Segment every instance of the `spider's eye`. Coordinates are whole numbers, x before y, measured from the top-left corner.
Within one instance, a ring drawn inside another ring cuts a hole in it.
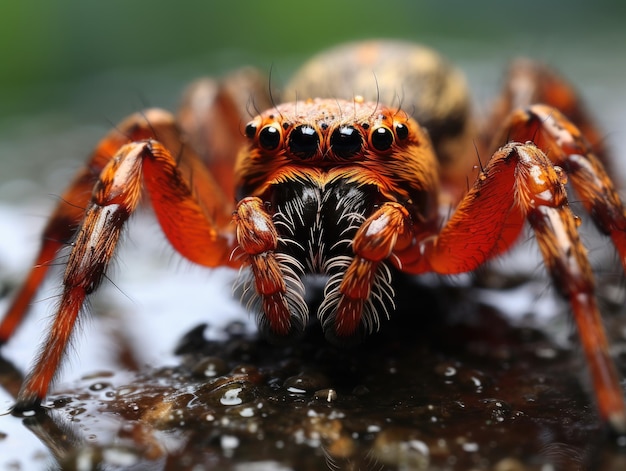
[[[330,143],[333,153],[341,158],[349,158],[361,150],[362,144],[362,137],[358,130],[351,126],[342,126],[333,132],[330,139]]]
[[[257,127],[253,122],[249,122],[251,123],[248,123],[245,129],[245,134],[249,139],[253,139],[256,135]]]
[[[405,125],[401,123],[397,123],[395,128],[398,139],[403,140],[407,138],[408,138],[409,133],[408,126]]]
[[[301,125],[292,130],[289,137],[289,148],[292,153],[302,159],[308,159],[314,156],[318,149],[319,145],[319,136],[314,128],[308,125]]]
[[[381,126],[373,130],[371,134],[371,142],[374,148],[379,151],[385,151],[391,148],[394,138],[392,131],[388,127]]]
[[[281,135],[280,131],[276,126],[272,125],[267,125],[260,131],[259,136],[259,142],[262,147],[267,150],[275,150],[279,145],[281,141]]]

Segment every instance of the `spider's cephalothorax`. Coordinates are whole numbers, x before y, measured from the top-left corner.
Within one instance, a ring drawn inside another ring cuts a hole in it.
[[[276,231],[278,243],[273,254],[263,253],[262,257],[274,257],[284,283],[259,269],[253,269],[253,279],[273,284],[283,294],[263,301],[263,291],[247,286],[243,291],[251,310],[259,313],[259,324],[270,334],[297,334],[307,325],[308,307],[304,299],[303,276],[320,273],[328,278],[317,314],[328,338],[341,341],[377,330],[382,316],[387,317],[393,309],[393,291],[387,258],[398,234],[386,232],[385,215],[369,226],[368,232],[379,231],[378,238],[368,237],[380,253],[370,259],[355,254],[352,244],[365,238],[357,232],[371,215],[384,204],[396,203],[407,215],[404,225],[419,221],[422,232],[432,228],[426,222],[436,220],[437,164],[428,138],[405,112],[365,102],[358,97],[351,101],[312,100],[279,106],[259,116],[245,127],[250,144],[239,156],[238,176],[238,198],[255,197],[263,202]],[[352,270],[367,271],[367,277],[343,277],[353,264]],[[422,173],[425,178],[410,180],[405,175]],[[246,240],[239,241],[245,252]]]
[[[309,273],[326,275],[323,299],[317,313],[327,337],[341,341],[373,331],[394,308],[391,268],[410,274],[453,274],[473,271],[513,246],[526,223],[532,228],[552,281],[571,307],[593,381],[601,419],[626,434],[626,408],[619,379],[611,359],[594,292],[594,277],[578,233],[578,220],[569,207],[564,182],[568,181],[599,230],[610,237],[626,268],[626,213],[605,166],[601,135],[586,116],[572,87],[555,72],[530,60],[515,63],[490,119],[483,123],[472,122],[463,76],[449,63],[427,48],[407,43],[372,41],[346,45],[318,56],[302,69],[288,89],[306,99],[276,105],[258,88],[259,74],[237,73],[222,81],[202,80],[189,89],[178,119],[163,110],[151,109],[130,117],[105,136],[68,188],[45,229],[36,263],[0,325],[0,345],[11,338],[56,254],[67,242],[72,241],[57,312],[34,368],[23,383],[14,411],[37,407],[45,397],[61,361],[86,298],[98,287],[113,256],[123,226],[146,193],[165,235],[177,252],[198,265],[243,267],[249,274],[241,283],[244,298],[266,332],[277,338],[299,334],[309,318],[303,280]],[[249,122],[247,99],[257,107],[267,109]]]

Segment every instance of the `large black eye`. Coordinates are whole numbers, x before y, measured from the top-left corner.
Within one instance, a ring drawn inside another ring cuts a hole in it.
[[[349,158],[361,150],[362,144],[362,137],[358,130],[351,126],[342,126],[333,132],[330,139],[331,148],[334,154],[341,158]]]
[[[279,145],[281,140],[281,135],[280,130],[276,127],[272,125],[267,125],[260,131],[259,138],[259,142],[262,147],[267,150],[272,150],[276,149]]]
[[[391,148],[394,138],[392,131],[388,127],[381,126],[373,130],[371,134],[371,142],[373,147],[379,151],[385,151]]]
[[[314,156],[318,150],[319,144],[319,136],[314,128],[308,125],[301,125],[292,130],[289,136],[289,148],[292,153],[302,159],[308,159]]]

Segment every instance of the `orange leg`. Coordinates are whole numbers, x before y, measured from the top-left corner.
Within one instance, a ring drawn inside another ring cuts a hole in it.
[[[567,175],[586,210],[590,214],[599,230],[611,238],[619,254],[622,265],[626,271],[626,214],[622,202],[601,161],[594,153],[590,144],[576,126],[569,121],[563,114],[553,108],[543,105],[534,105],[524,110],[520,110],[512,114],[506,127],[506,133],[513,139],[521,141],[531,140],[544,150],[553,163],[561,167]]]
[[[214,266],[227,263],[233,247],[233,237],[220,236],[214,223],[207,215],[179,170],[176,161],[164,146],[156,141],[148,140],[123,146],[103,169],[94,187],[91,199],[73,245],[65,271],[62,295],[57,313],[34,367],[27,377],[20,391],[14,409],[16,413],[35,408],[41,403],[56,373],[71,336],[77,318],[87,296],[98,287],[112,258],[124,224],[137,207],[141,198],[143,187],[147,189],[155,212],[165,234],[176,250],[193,262],[208,266]]]
[[[509,143],[496,153],[440,234],[419,244],[419,256],[406,251],[397,253],[403,271],[417,273],[432,271],[443,274],[450,274],[471,271],[510,246],[516,240],[525,219],[529,222],[534,231],[548,270],[558,290],[570,302],[593,381],[601,417],[621,433],[626,432],[626,409],[618,376],[608,351],[608,344],[595,298],[593,274],[584,248],[579,239],[575,217],[567,204],[564,186],[565,177],[561,169],[550,162],[543,152],[532,144]]]
[[[54,261],[59,250],[71,242],[82,219],[94,185],[100,173],[113,154],[125,142],[119,142],[122,137],[116,132],[102,141],[90,158],[86,166],[80,170],[68,188],[63,194],[57,206],[43,232],[41,246],[33,267],[15,297],[8,311],[0,324],[0,346],[9,340],[24,318],[27,312],[32,299]]]
[[[178,168],[200,200],[206,202],[206,210],[215,220],[216,224],[224,227],[230,220],[230,212],[219,208],[227,208],[229,202],[219,198],[221,193],[207,171],[189,147],[184,145],[172,115],[159,109],[150,109],[129,117],[103,138],[89,158],[86,164],[77,174],[68,188],[63,194],[42,235],[42,243],[34,265],[12,303],[6,315],[0,324],[0,345],[7,342],[25,317],[32,299],[54,261],[59,250],[71,242],[75,235],[84,216],[95,184],[104,168],[123,145],[130,142],[148,139],[158,139],[167,148],[177,152]]]
[[[377,310],[368,305],[373,299],[372,292],[377,283],[381,286],[385,284],[378,273],[381,262],[388,258],[394,249],[408,244],[411,236],[410,230],[405,226],[409,218],[409,213],[401,204],[389,202],[384,204],[363,223],[355,235],[353,242],[354,257],[347,269],[339,286],[339,297],[335,313],[323,320],[324,329],[328,330],[328,324],[332,322],[332,327],[337,336],[341,338],[353,336],[365,316],[365,327],[371,331],[379,324]],[[330,303],[322,312],[322,318],[325,312],[332,312],[335,308]],[[384,290],[374,298],[384,296]],[[381,307],[386,310],[386,303],[382,302]],[[408,238],[400,244],[398,239]]]
[[[204,78],[190,85],[185,92],[178,115],[178,123],[185,134],[189,137],[191,145],[201,157],[201,161],[208,167],[218,183],[228,202],[235,200],[235,184],[233,158],[247,142],[243,129],[243,124],[261,111],[272,108],[275,104],[269,95],[268,78],[262,73],[250,67],[245,67],[229,73],[220,80]]]
[[[557,109],[564,115],[576,126],[589,142],[594,152],[606,166],[608,162],[607,153],[604,142],[604,137],[591,118],[573,85],[557,72],[546,65],[539,62],[527,59],[518,59],[512,63],[500,97],[494,107],[493,114],[487,126],[483,129],[485,138],[488,142],[493,135],[493,130],[497,130],[515,110],[527,108],[534,104],[541,103]],[[526,139],[511,138],[524,143]],[[499,141],[497,145],[503,145],[505,141]],[[487,146],[492,143],[486,142]]]
[[[304,289],[298,277],[276,253],[279,237],[271,216],[266,210],[263,201],[256,197],[247,197],[240,201],[235,212],[236,233],[239,250],[243,251],[243,263],[250,266],[255,287],[246,287],[247,290],[253,289],[255,293],[246,293],[253,300],[261,300],[258,307],[259,320],[258,325],[271,337],[279,338],[291,335],[297,335],[305,329],[308,316],[308,309],[302,297]],[[292,281],[288,289],[287,280]]]

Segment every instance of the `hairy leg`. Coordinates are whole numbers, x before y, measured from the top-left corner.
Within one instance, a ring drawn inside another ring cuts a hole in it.
[[[62,195],[41,236],[41,246],[32,268],[13,300],[5,316],[0,323],[0,346],[9,340],[27,313],[31,302],[49,269],[54,263],[59,250],[71,243],[79,228],[92,195],[92,191],[105,166],[112,160],[122,146],[128,143],[148,139],[156,139],[160,142],[176,156],[176,165],[185,182],[192,190],[198,202],[202,204],[204,210],[214,221],[220,227],[226,226],[231,220],[230,206],[231,202],[225,199],[214,180],[179,131],[171,113],[158,109],[148,109],[143,112],[131,115],[112,130],[102,139]]]
[[[560,167],[554,166],[541,150],[532,144],[511,143],[496,152],[474,185],[440,233],[408,251],[396,253],[404,271],[418,273],[432,271],[443,274],[454,274],[473,270],[511,246],[517,238],[526,219],[534,231],[547,268],[558,290],[570,304],[591,374],[601,417],[620,433],[626,432],[626,410],[622,390],[615,367],[609,355],[608,344],[595,297],[593,275],[585,249],[579,239],[576,218],[568,206],[564,185],[566,178]]]
[[[148,140],[125,145],[110,159],[101,172],[93,189],[92,195],[72,246],[63,280],[63,289],[56,315],[33,368],[26,378],[19,393],[13,412],[18,413],[38,407],[44,398],[60,364],[87,296],[98,288],[112,259],[124,224],[137,208],[145,186],[163,231],[176,250],[195,263],[207,266],[227,264],[233,248],[234,237],[222,234],[200,204],[177,166],[177,162],[163,145],[156,141]]]

